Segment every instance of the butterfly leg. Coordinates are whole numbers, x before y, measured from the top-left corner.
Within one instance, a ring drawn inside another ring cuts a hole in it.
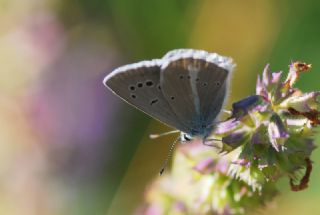
[[[219,124],[220,123],[225,122],[223,121],[216,121],[206,126],[206,128],[211,128]]]
[[[221,139],[217,139],[213,138],[207,139],[207,137],[203,138],[203,142],[202,140],[203,145],[213,147],[218,149],[222,149],[218,146],[213,144],[208,144],[208,142],[211,142],[216,141],[221,142],[222,140]]]
[[[227,114],[230,115],[232,115],[232,111],[224,109],[222,111]]]

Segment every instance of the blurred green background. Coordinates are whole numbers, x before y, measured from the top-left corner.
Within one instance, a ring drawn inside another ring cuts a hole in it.
[[[266,63],[271,63],[271,69],[286,71],[291,60],[302,60],[313,64],[313,71],[303,76],[298,85],[304,91],[319,90],[320,66],[320,2],[315,0],[306,1],[290,0],[248,1],[222,0],[163,0],[159,1],[141,0],[0,0],[0,214],[15,215],[50,215],[73,214],[78,215],[99,214],[121,215],[132,214],[143,201],[143,195],[147,186],[158,174],[159,168],[166,157],[171,137],[150,141],[147,135],[169,129],[129,106],[113,95],[102,84],[103,77],[118,66],[146,59],[159,58],[173,48],[190,48],[203,49],[233,57],[237,64],[229,100],[229,108],[231,103],[253,93],[256,78]],[[278,184],[282,194],[266,209],[257,210],[257,214],[320,214],[320,153],[317,149],[313,156],[314,168],[309,189],[296,193],[290,191],[287,179]]]

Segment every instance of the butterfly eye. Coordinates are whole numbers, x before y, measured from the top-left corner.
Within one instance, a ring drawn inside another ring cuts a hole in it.
[[[143,87],[143,83],[139,82],[140,83],[137,83],[138,88],[139,88]]]
[[[185,141],[191,141],[192,140],[192,136],[187,134],[183,134],[185,135],[183,136]]]
[[[136,97],[136,95],[135,94],[131,94],[131,98],[135,99]]]
[[[215,86],[220,86],[222,84],[218,81],[214,83],[217,85]]]
[[[207,82],[205,82],[201,85],[205,87],[208,85]]]
[[[132,92],[133,90],[134,92],[135,88],[134,86],[130,86],[129,88]]]

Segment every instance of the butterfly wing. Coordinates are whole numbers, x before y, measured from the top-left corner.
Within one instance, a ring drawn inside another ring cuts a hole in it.
[[[195,130],[199,127],[200,108],[200,102],[196,86],[191,84],[196,78],[188,69],[188,67],[195,63],[192,59],[189,58],[185,59],[179,59],[171,62],[166,66],[162,68],[160,81],[163,93],[170,106],[177,116],[178,118],[188,129],[186,133],[190,134],[194,134],[199,133]]]
[[[202,64],[203,66],[200,70],[198,76],[199,80],[197,83],[197,88],[200,102],[201,115],[200,117],[203,124],[208,125],[212,124],[220,112],[223,106],[227,94],[228,84],[229,71],[223,68],[216,65],[217,64],[207,62],[207,63]]]
[[[188,130],[182,124],[177,121],[177,117],[172,110],[162,92],[160,84],[160,72],[161,60],[153,60],[151,61],[144,61],[137,63],[124,66],[115,70],[107,76],[105,78],[103,82],[108,88],[121,98],[130,104],[156,119],[170,126],[183,131]]]
[[[210,54],[204,51],[199,51],[187,49],[170,51],[163,59],[162,69],[161,73],[160,82],[163,89],[163,93],[172,109],[183,124],[189,129],[187,133],[195,135],[202,135],[207,131],[207,126],[212,123],[219,113],[224,102],[226,94],[228,76],[233,67],[232,61],[230,58],[222,57],[216,54]]]

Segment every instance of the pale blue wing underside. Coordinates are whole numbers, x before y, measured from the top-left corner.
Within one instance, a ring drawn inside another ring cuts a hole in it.
[[[230,74],[234,66],[230,58],[220,56],[216,54],[211,54],[207,52],[189,49],[180,49],[169,52],[161,59],[149,61],[145,61],[121,67],[109,74],[104,80],[104,84],[120,97],[132,105],[153,117],[172,127],[193,135],[203,135],[206,127],[212,123],[219,113],[224,102],[226,96]]]

